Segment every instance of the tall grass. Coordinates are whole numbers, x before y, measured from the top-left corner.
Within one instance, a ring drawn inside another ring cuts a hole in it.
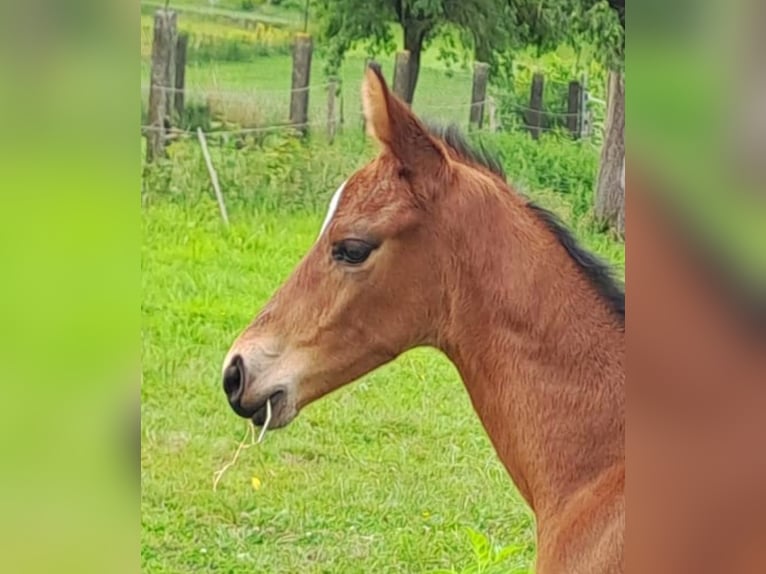
[[[187,62],[191,64],[217,62],[250,62],[259,57],[289,54],[294,33],[287,29],[261,22],[255,22],[242,26],[212,20],[191,14],[183,14],[178,21],[178,32],[188,34]],[[144,60],[150,56],[153,31],[153,17],[149,15],[141,15],[141,53]]]
[[[360,130],[348,129],[330,145],[321,132],[316,132],[306,141],[284,132],[269,132],[246,136],[217,136],[211,140],[212,154],[227,201],[244,217],[251,217],[263,211],[277,211],[289,214],[318,212],[324,210],[333,191],[350,174],[372,158],[377,149]],[[620,272],[624,272],[624,245],[601,232],[591,217],[592,196],[598,169],[599,150],[587,141],[574,141],[565,135],[545,134],[537,142],[523,132],[492,134],[478,132],[471,137],[499,156],[513,187],[555,212],[566,222],[585,245],[616,265]],[[149,204],[160,199],[184,203],[210,200],[208,176],[197,144],[194,140],[170,145],[170,160],[147,168],[144,179],[144,203]]]

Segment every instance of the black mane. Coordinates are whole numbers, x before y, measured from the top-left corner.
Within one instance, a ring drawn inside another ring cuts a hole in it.
[[[473,145],[468,142],[459,128],[453,124],[443,126],[436,124],[428,124],[429,132],[434,136],[442,140],[459,155],[470,162],[481,165],[487,168],[491,171],[505,180],[506,175],[499,159],[496,155],[485,148],[483,142],[479,141],[477,145]]]
[[[529,201],[527,207],[546,227],[556,238],[590,283],[604,300],[612,311],[624,325],[625,305],[624,287],[616,281],[610,266],[580,246],[570,231],[554,213]],[[479,147],[472,146],[457,127],[453,125],[443,126],[429,125],[429,130],[433,136],[440,138],[460,156],[468,161],[483,166],[506,181],[506,176],[498,157],[486,149],[480,141]]]
[[[571,258],[577,265],[609,307],[620,319],[624,324],[625,306],[624,287],[618,283],[613,274],[611,266],[580,246],[572,234],[556,215],[530,201],[527,206],[546,226],[557,238]]]

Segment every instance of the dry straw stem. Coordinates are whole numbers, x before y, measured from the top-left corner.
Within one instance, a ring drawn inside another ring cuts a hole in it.
[[[266,407],[266,418],[257,440],[255,438],[255,426],[252,421],[248,421],[246,431],[231,460],[220,469],[213,474],[213,492],[217,491],[217,487],[222,477],[228,469],[235,465],[242,451],[256,444],[260,444],[263,440],[270,424],[272,413],[270,400],[267,400]],[[250,443],[247,442],[248,434],[250,437]]]

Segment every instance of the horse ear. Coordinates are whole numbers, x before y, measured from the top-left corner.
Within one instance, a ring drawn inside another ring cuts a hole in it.
[[[362,88],[362,100],[367,132],[384,146],[408,169],[413,170],[417,167],[421,169],[427,165],[445,165],[449,162],[447,154],[442,145],[430,135],[425,127],[403,102],[387,88],[380,66],[376,63],[371,63],[366,70]]]
[[[390,95],[379,65],[371,62],[367,67],[362,85],[362,101],[366,130],[369,135],[384,145],[388,145],[391,139],[390,128],[390,119],[387,101]]]

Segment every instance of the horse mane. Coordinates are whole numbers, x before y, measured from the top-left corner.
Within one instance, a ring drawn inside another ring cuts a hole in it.
[[[470,163],[476,164],[485,167],[505,181],[507,178],[503,167],[497,155],[487,149],[481,140],[476,144],[470,144],[465,137],[461,130],[455,124],[442,125],[434,123],[428,123],[427,128],[431,135],[441,140],[445,143],[459,156]]]
[[[612,267],[593,254],[581,247],[571,232],[554,213],[529,200],[527,206],[531,213],[540,220],[556,238],[592,286],[624,326],[625,306],[624,286],[615,279]],[[440,139],[445,143],[459,156],[468,162],[484,167],[507,182],[507,177],[497,155],[491,152],[480,141],[477,146],[470,144],[459,128],[452,124],[445,126],[434,124],[427,124],[430,134]]]

